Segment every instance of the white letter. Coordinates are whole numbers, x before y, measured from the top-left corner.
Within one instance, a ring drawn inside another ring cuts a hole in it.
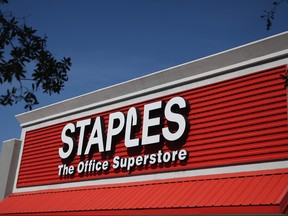
[[[136,126],[138,123],[137,115],[137,111],[136,108],[132,107],[128,110],[126,123],[125,138],[125,145],[127,148],[132,147],[138,146],[139,144],[139,138],[131,139],[131,132],[132,126]]]
[[[109,169],[109,162],[108,161],[104,161],[102,165],[102,170],[104,170],[105,171]]]
[[[62,174],[62,169],[64,165],[62,164],[63,165],[59,165],[58,168],[59,170],[58,175],[61,176]]]
[[[111,151],[112,139],[112,137],[119,134],[122,130],[124,126],[125,122],[125,117],[123,113],[121,112],[114,112],[116,113],[111,113],[109,116],[108,130],[107,135],[106,147],[106,151]],[[118,126],[114,128],[114,124],[115,120],[119,120],[119,124]]]
[[[121,157],[117,156],[113,158],[113,168],[116,169],[118,168],[120,164],[119,163],[120,158]]]
[[[163,162],[166,163],[170,161],[171,157],[171,153],[169,152],[165,152],[163,155]]]
[[[87,119],[79,121],[78,121],[76,125],[76,127],[80,127],[80,132],[79,139],[78,148],[77,155],[81,155],[82,154],[83,140],[84,140],[85,128],[88,124],[89,126],[91,122],[91,119]]]
[[[172,110],[172,107],[176,104],[178,105],[180,109],[182,108],[186,108],[187,106],[186,100],[181,97],[175,97],[171,99],[170,99],[165,108],[165,109],[164,113],[167,120],[171,122],[174,122],[178,124],[178,129],[176,132],[172,133],[169,129],[168,127],[162,129],[162,132],[165,139],[169,141],[175,141],[179,139],[183,135],[186,130],[187,124],[186,120],[184,116],[178,113],[174,113]]]
[[[160,141],[160,136],[159,134],[155,135],[150,135],[149,137],[149,127],[160,125],[160,117],[153,118],[149,118],[150,116],[150,112],[158,109],[162,108],[163,103],[162,101],[158,101],[156,102],[144,105],[143,127],[142,134],[142,145],[146,145],[150,144],[159,143]]]
[[[126,158],[128,159],[127,170],[131,170],[129,169],[132,168],[134,166],[135,162],[135,158],[133,157],[129,157],[131,158]]]
[[[68,145],[68,149],[65,153],[63,147],[61,148],[59,148],[59,156],[63,159],[65,159],[69,157],[73,150],[74,144],[73,139],[70,137],[66,135],[67,130],[70,130],[71,133],[74,133],[75,131],[75,125],[71,123],[68,123],[63,129],[61,134],[61,138],[63,143]]]
[[[138,166],[142,165],[143,159],[143,158],[140,154],[136,159],[136,165]]]
[[[74,166],[69,166],[68,174],[69,173],[71,176],[74,172]]]
[[[77,167],[77,171],[79,174],[83,172],[84,170],[84,162],[82,161],[80,161]]]
[[[104,151],[104,144],[103,140],[102,125],[101,117],[97,117],[94,124],[93,128],[91,132],[89,140],[84,154],[86,155],[89,154],[91,146],[97,144],[98,144],[99,153]],[[95,136],[97,132],[97,136],[95,138]]]
[[[150,161],[149,161],[151,165],[155,164],[157,162],[156,159],[156,154],[151,154],[150,157]],[[146,156],[146,155],[145,154],[145,156]]]
[[[179,151],[178,157],[180,161],[185,160],[188,155],[187,151],[183,149]]]

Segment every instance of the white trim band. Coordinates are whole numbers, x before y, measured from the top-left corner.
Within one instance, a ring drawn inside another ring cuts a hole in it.
[[[61,184],[47,185],[42,186],[30,187],[17,188],[12,192],[28,192],[44,190],[72,188],[73,187],[89,186],[110,185],[115,184],[139,182],[153,180],[167,180],[175,178],[191,177],[200,176],[212,175],[244,172],[255,171],[271,170],[275,169],[288,168],[288,160],[285,161],[271,162],[251,164],[244,165],[240,165],[221,167],[202,169],[190,170],[171,172],[160,173],[154,174],[150,174],[120,177],[103,179],[91,180],[76,182],[68,183],[66,182]]]

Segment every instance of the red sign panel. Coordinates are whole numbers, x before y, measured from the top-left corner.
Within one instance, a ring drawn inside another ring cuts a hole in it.
[[[280,75],[286,72],[286,66],[279,67],[204,86],[170,95],[100,113],[42,128],[26,132],[24,147],[18,179],[17,187],[31,186],[76,181],[173,171],[269,161],[276,161],[288,158],[287,95]]]

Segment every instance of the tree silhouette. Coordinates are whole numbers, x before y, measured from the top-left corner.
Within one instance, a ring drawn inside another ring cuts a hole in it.
[[[31,27],[27,26],[24,19],[20,19],[13,16],[11,12],[3,12],[0,9],[0,90],[0,105],[4,106],[17,104],[19,102],[25,102],[25,109],[31,110],[33,106],[39,104],[39,102],[35,94],[38,91],[51,95],[55,93],[59,94],[64,87],[65,82],[68,81],[68,72],[70,71],[71,63],[71,58],[64,58],[59,61],[53,56],[46,46],[47,38],[46,36],[41,37],[36,34],[37,31]],[[4,4],[8,3],[8,0],[0,0],[0,4]]]
[[[269,10],[264,10],[264,14],[261,17],[261,18],[266,20],[266,29],[269,30],[271,29],[272,25],[272,21],[274,20],[276,12],[280,5],[284,2],[288,2],[288,0],[277,0],[279,1],[274,1],[273,3],[273,7]]]

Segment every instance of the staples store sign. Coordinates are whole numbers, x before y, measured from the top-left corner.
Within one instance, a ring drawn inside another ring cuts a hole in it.
[[[160,144],[164,140],[172,145],[187,136],[189,125],[187,114],[187,110],[189,110],[189,105],[183,97],[173,97],[165,105],[164,101],[158,101],[144,105],[143,116],[140,116],[140,110],[134,107],[130,107],[126,115],[119,111],[109,114],[108,127],[107,132],[105,132],[105,126],[103,117],[98,116],[94,119],[91,118],[80,120],[75,123],[69,123],[64,126],[61,135],[61,139],[64,144],[59,150],[59,155],[64,162],[58,166],[58,176],[74,175],[76,171],[79,174],[88,174],[92,172],[98,172],[107,171],[111,168],[116,169],[122,169],[130,171],[135,166],[151,165],[163,163],[170,163],[178,160],[183,161],[187,160],[188,152],[183,149],[164,152],[160,149],[155,153],[128,157],[114,156],[111,164],[110,160],[99,160],[91,159],[86,161],[82,160],[76,166],[72,165],[67,165],[69,160],[73,159],[76,155],[80,157],[92,155],[96,150],[101,153],[114,152],[113,148],[117,148],[117,141],[124,136],[124,144],[127,149],[142,146]],[[142,136],[137,138],[135,132],[140,129]],[[162,125],[164,121],[167,121],[166,126]],[[73,137],[79,137],[78,141]],[[86,134],[89,134],[85,140]]]
[[[63,122],[32,130],[26,131],[21,161],[17,183],[17,187],[22,187],[52,184],[75,181],[91,180],[134,175],[141,175],[165,172],[179,171],[272,161],[278,161],[288,158],[287,96],[280,74],[285,74],[287,66],[278,67],[207,85],[160,97],[105,111],[92,113],[88,116]]]

